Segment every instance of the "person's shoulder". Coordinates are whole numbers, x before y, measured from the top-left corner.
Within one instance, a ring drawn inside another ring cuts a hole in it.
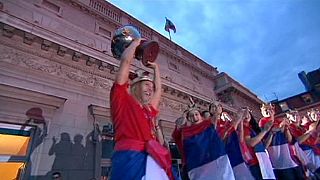
[[[129,86],[129,82],[127,82],[120,84],[119,83],[115,81],[113,84],[112,88],[128,88]]]
[[[271,118],[269,117],[262,117],[259,121],[258,125],[259,123],[259,127],[263,127],[266,123],[270,121]]]
[[[129,89],[129,83],[127,82],[123,84],[120,84],[116,82],[114,82],[111,88],[110,94],[112,95],[115,94],[119,94],[128,93],[129,95],[128,87]]]

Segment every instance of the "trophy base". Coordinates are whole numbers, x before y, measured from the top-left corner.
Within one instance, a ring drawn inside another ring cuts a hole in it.
[[[142,61],[143,65],[147,66],[148,64],[148,62],[154,62],[156,59],[158,55],[159,51],[159,44],[155,41],[141,41],[140,45],[136,48],[135,56],[137,59]]]

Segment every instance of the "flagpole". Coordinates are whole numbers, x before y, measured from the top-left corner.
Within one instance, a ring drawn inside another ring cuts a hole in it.
[[[171,39],[170,30],[168,31],[170,40],[171,42]]]

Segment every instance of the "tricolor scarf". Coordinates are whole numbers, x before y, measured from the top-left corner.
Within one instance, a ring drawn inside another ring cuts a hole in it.
[[[224,144],[210,121],[206,120],[198,124],[188,127],[182,128],[183,144],[183,153],[186,159],[185,161],[189,177],[192,180],[211,180],[215,179],[224,180],[231,180],[235,179],[229,159],[226,153]]]
[[[263,143],[261,142],[260,142],[254,147],[254,151],[258,161],[261,173],[263,179],[276,179],[274,174],[272,165],[267,152]],[[246,144],[247,143],[241,143],[242,151],[244,159],[248,162],[252,159],[255,157],[252,157]],[[250,133],[251,138],[256,136],[257,135],[251,128]]]
[[[226,143],[226,151],[230,160],[231,165],[233,169],[233,170],[236,180],[254,180],[254,177],[252,176],[250,171],[246,163],[242,154],[240,146],[240,143],[237,132],[234,129],[228,137],[227,136]]]

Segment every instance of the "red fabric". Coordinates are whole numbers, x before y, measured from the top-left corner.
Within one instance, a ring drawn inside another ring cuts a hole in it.
[[[266,125],[265,124],[271,121],[271,118],[269,117],[264,117],[260,119],[259,123],[259,127],[262,128]],[[280,122],[281,124],[282,120],[281,118],[275,118],[274,123],[273,121],[273,126],[271,127],[279,128],[280,126]]]
[[[120,141],[119,141],[116,143],[114,148],[118,151],[127,150],[140,151],[144,151],[145,149],[145,142],[141,141],[134,140],[130,139],[124,140],[124,139]]]
[[[204,121],[198,124],[192,125],[193,126],[184,127],[182,128],[182,132],[183,138],[188,138],[193,136],[199,134],[212,125],[212,122],[208,120],[204,120]]]
[[[259,164],[258,160],[255,154],[254,147],[252,147],[246,144],[246,142],[241,142],[241,148],[243,155],[244,158],[247,164],[250,165],[250,166]],[[251,128],[247,126],[244,125],[243,127],[244,129],[244,137],[249,136],[251,137]]]
[[[142,141],[147,141],[155,138],[151,132],[152,128],[152,123],[151,119],[155,118],[158,113],[158,111],[151,106],[149,106],[151,111],[147,110],[148,109],[142,107],[128,92],[128,83],[122,85],[114,84],[111,90],[111,96],[110,94],[111,102],[111,110],[112,118],[115,129],[115,142],[130,139]]]
[[[218,128],[217,126],[217,131],[220,137],[223,138],[229,137],[234,130],[235,132],[235,130],[231,122],[229,121],[223,121],[220,119],[217,124]]]
[[[294,138],[298,138],[299,136],[303,135],[305,131],[304,128],[296,126],[295,124],[290,124],[289,127],[290,132]]]
[[[259,126],[260,128],[266,126],[264,125],[270,121],[270,117],[263,117],[265,118],[261,118],[259,122]]]
[[[183,127],[180,129],[175,128],[174,133],[173,131],[172,136],[176,143],[178,147],[182,157],[182,164],[185,165],[185,162],[186,158],[183,152],[184,152],[183,148],[183,140],[186,138],[192,137],[193,136],[199,134],[212,125],[212,122],[209,120],[205,120],[202,122],[201,123],[186,127]]]
[[[149,155],[153,157],[155,161],[159,163],[159,164],[166,172],[170,178],[171,179],[173,179],[173,175],[171,169],[171,157],[170,152],[157,141],[155,140],[150,140],[147,142],[140,141],[128,139],[126,140],[122,140],[117,142],[115,146],[115,149],[119,151],[124,150],[142,151],[146,150]]]
[[[306,145],[312,147],[314,152],[319,155],[320,155],[320,148],[317,141],[317,133],[315,132],[310,135],[308,139],[303,142],[302,145]],[[290,124],[289,128],[291,133],[294,138],[297,138],[301,136],[308,130],[311,123],[307,123],[306,125],[299,127],[293,124]]]
[[[308,127],[313,123],[309,121],[305,124],[300,126],[306,131],[310,128]]]
[[[160,144],[155,144],[155,136],[152,132],[153,126],[153,120],[157,117],[158,111],[151,106],[145,107],[141,106],[140,103],[135,100],[133,96],[128,93],[128,83],[121,85],[115,83],[112,88],[110,96],[111,108],[111,113],[114,126],[115,130],[115,150],[117,151],[124,150],[147,151],[159,164],[166,172],[170,179],[173,179],[171,168],[171,159],[170,154],[168,150],[159,148]]]
[[[182,140],[182,134],[181,129],[175,128],[172,134],[172,138],[176,141],[175,142],[177,145],[179,149],[180,150],[181,150],[183,145]]]
[[[147,153],[151,155],[155,160],[155,161],[159,163],[160,165],[165,171],[171,180],[175,179],[174,178],[172,171],[171,160],[171,156],[170,152],[157,141],[155,140],[151,140],[146,143],[146,149]]]

